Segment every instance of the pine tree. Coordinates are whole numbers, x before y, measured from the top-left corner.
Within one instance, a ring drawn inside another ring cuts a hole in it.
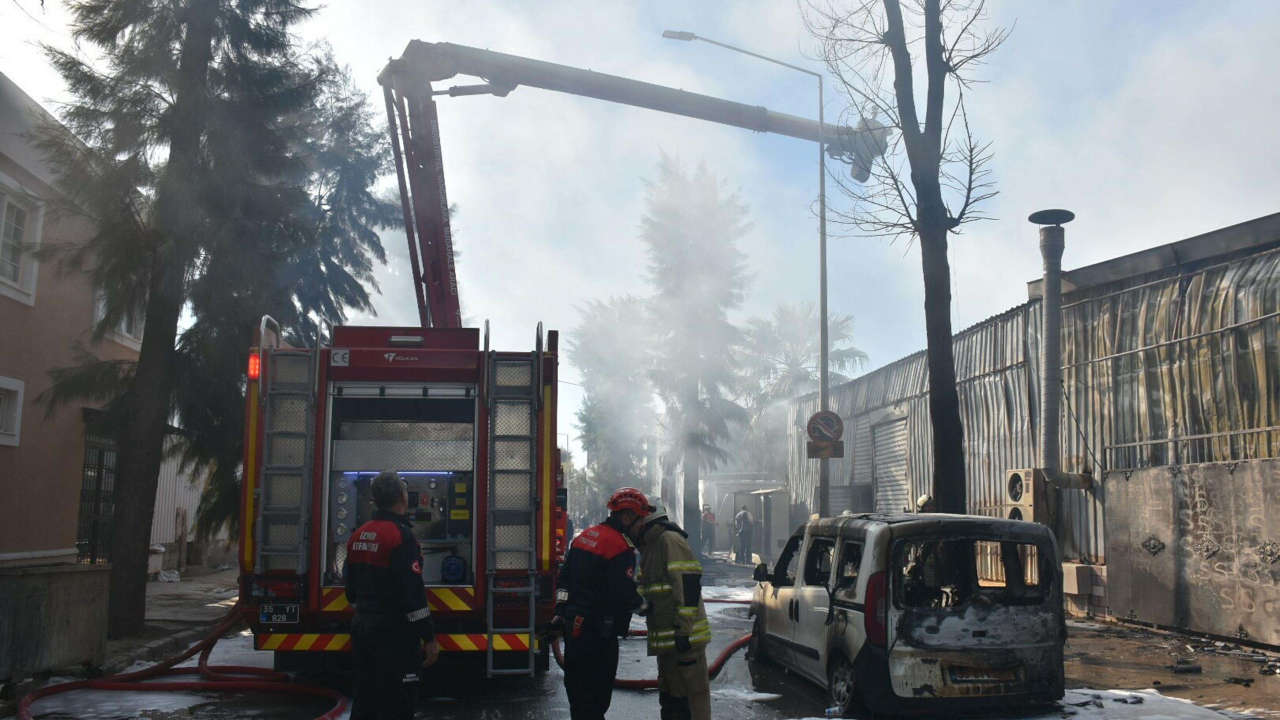
[[[111,400],[118,454],[108,631],[115,637],[138,632],[144,618],[147,551],[157,478],[172,411],[177,406],[192,429],[190,459],[214,469],[215,486],[225,489],[238,455],[232,418],[239,417],[239,371],[253,317],[268,312],[296,322],[311,336],[318,322],[341,318],[344,307],[366,308],[373,262],[384,259],[375,228],[394,220],[394,208],[368,192],[372,180],[386,165],[385,151],[371,151],[372,134],[361,98],[352,93],[330,57],[300,52],[290,30],[312,11],[288,0],[81,0],[71,3],[74,38],[102,55],[95,64],[53,47],[47,52],[76,99],[63,114],[71,135],[50,128],[42,139],[70,211],[89,216],[97,231],[83,248],[63,249],[63,268],[85,268],[104,295],[105,311],[97,333],[114,326],[124,314],[145,306],[145,326],[138,363],[123,374],[122,392]],[[87,357],[81,369],[65,369],[51,399],[65,398],[78,384],[73,377],[104,368]],[[195,320],[179,337],[179,320],[186,310]]]

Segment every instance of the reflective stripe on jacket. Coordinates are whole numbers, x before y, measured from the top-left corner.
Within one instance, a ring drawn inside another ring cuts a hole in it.
[[[648,655],[657,655],[676,652],[676,636],[688,637],[691,646],[700,647],[709,643],[711,635],[701,596],[702,568],[686,539],[686,535],[674,525],[656,523],[644,532],[641,557],[640,590],[650,604],[650,611],[646,619],[648,634]]]

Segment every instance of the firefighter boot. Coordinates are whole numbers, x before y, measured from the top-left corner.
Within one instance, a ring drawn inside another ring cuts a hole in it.
[[[697,647],[681,653],[668,653],[657,656],[658,666],[661,716],[662,720],[711,720],[708,670],[703,647]]]

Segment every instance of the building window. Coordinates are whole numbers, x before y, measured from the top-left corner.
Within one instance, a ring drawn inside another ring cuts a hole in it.
[[[21,260],[27,220],[27,210],[0,194],[0,214],[4,218],[0,225],[0,276],[15,284],[20,284],[22,267]]]
[[[24,382],[14,378],[0,376],[0,445],[18,446],[20,441],[21,422],[24,391]]]
[[[43,206],[18,189],[17,183],[7,176],[0,174],[0,294],[30,305],[34,304],[38,263],[31,250],[39,243],[43,216]]]
[[[123,314],[115,326],[105,333],[107,338],[124,345],[136,351],[140,351],[144,328],[145,306],[138,306]],[[102,320],[106,313],[105,298],[100,290],[95,296],[94,320],[95,325]]]

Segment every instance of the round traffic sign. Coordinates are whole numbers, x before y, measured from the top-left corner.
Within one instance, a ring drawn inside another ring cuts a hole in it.
[[[844,428],[842,419],[834,411],[820,411],[811,416],[806,427],[808,437],[812,440],[834,442],[842,439]]]

